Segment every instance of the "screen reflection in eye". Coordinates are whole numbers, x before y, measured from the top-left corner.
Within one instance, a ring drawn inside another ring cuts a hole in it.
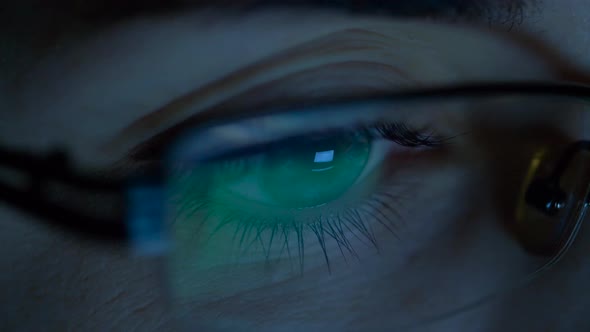
[[[309,234],[319,242],[329,271],[330,262],[325,243],[328,237],[335,240],[342,255],[356,255],[350,240],[350,236],[364,237],[363,242],[378,247],[370,224],[376,221],[395,235],[396,224],[395,213],[396,205],[401,197],[391,192],[392,183],[383,170],[386,162],[403,163],[401,155],[412,152],[419,153],[425,149],[435,149],[448,143],[449,138],[442,137],[434,133],[412,128],[403,122],[379,123],[349,130],[316,134],[273,142],[253,151],[240,152],[201,164],[175,167],[170,178],[170,195],[176,207],[176,220],[193,223],[193,232],[208,232],[198,236],[208,238],[205,242],[216,241],[215,235],[223,229],[233,231],[232,243],[243,255],[256,242],[263,248],[262,253],[268,259],[272,251],[279,248],[278,256],[287,255],[291,258],[291,248],[297,247],[300,266],[303,270],[305,238]],[[366,213],[365,206],[377,207],[376,212]],[[294,233],[297,243],[288,244]]]

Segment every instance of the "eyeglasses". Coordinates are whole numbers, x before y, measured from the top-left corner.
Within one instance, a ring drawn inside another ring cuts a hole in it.
[[[207,121],[177,135],[156,152],[149,147],[134,154],[143,167],[129,177],[107,172],[85,175],[76,172],[62,151],[43,156],[0,148],[0,165],[11,172],[0,185],[0,199],[55,226],[101,240],[125,242],[142,255],[166,256],[167,280],[173,304],[194,327],[208,318],[208,304],[247,293],[250,307],[262,303],[297,303],[297,292],[317,291],[319,296],[345,302],[374,294],[381,305],[375,313],[406,327],[437,319],[470,307],[527,282],[555,264],[571,246],[586,214],[590,183],[585,152],[590,149],[590,142],[583,140],[590,97],[590,87],[570,84],[524,82],[462,85],[305,102],[261,110],[254,115]],[[419,305],[400,300],[416,289],[428,296]]]

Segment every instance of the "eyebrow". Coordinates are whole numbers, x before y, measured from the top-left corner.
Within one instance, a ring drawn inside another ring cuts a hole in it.
[[[522,23],[526,12],[532,7],[537,8],[540,0],[129,0],[125,1],[117,0],[64,0],[55,2],[62,8],[64,2],[69,3],[68,9],[74,12],[73,15],[87,20],[108,22],[116,21],[144,15],[158,15],[194,9],[220,9],[244,11],[249,11],[271,7],[284,7],[293,8],[297,7],[339,10],[353,14],[376,14],[394,17],[430,17],[438,19],[451,20],[486,21],[490,24],[514,25]]]

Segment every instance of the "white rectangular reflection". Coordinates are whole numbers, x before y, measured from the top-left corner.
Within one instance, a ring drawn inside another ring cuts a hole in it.
[[[332,162],[334,158],[334,150],[330,150],[328,151],[324,151],[316,152],[314,160],[315,163],[323,163]]]

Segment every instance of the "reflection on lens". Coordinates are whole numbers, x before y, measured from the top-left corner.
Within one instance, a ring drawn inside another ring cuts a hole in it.
[[[263,313],[264,320],[294,318],[281,324],[312,324],[334,314],[344,321],[366,319],[373,326],[409,327],[439,317],[518,284],[552,262],[558,250],[550,254],[532,254],[530,248],[554,236],[555,227],[537,228],[530,212],[524,213],[518,202],[523,198],[523,188],[558,155],[557,151],[575,139],[581,113],[589,105],[569,97],[513,96],[444,98],[366,104],[360,119],[357,112],[347,125],[345,113],[335,118],[329,108],[297,112],[298,123],[306,123],[305,117],[325,119],[326,131],[348,128],[317,140],[318,129],[304,126],[284,131],[268,123],[284,124],[294,114],[286,114],[216,126],[183,137],[168,158],[169,227],[177,244],[169,263],[169,280],[176,308],[190,318],[189,326],[212,326],[243,331],[255,330],[258,323],[247,320]],[[447,144],[425,149],[405,147],[380,160],[377,169],[361,182],[359,178],[373,151],[374,140],[340,133],[378,122],[402,124],[424,136],[453,137]],[[581,214],[575,203],[568,213],[556,216],[562,225],[560,238],[570,236]],[[360,303],[373,309],[370,317],[339,317]],[[229,128],[248,127],[250,135],[238,141],[227,135]],[[248,139],[256,143],[257,149],[248,148]],[[300,144],[275,144],[287,140]],[[265,123],[257,130],[251,130],[256,124]],[[216,153],[206,147],[215,145]]]

